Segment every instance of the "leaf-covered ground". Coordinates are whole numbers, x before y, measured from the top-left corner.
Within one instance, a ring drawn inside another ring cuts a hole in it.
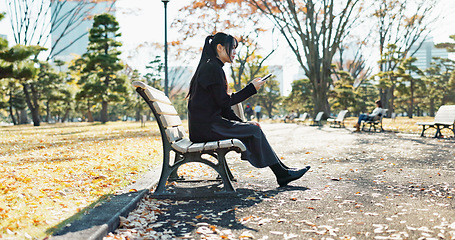
[[[140,128],[140,123],[122,122],[102,124],[77,123],[45,125],[40,127],[26,126],[12,126],[0,128],[0,239],[41,239],[47,235],[52,228],[96,201],[114,193],[139,178],[141,174],[149,169],[161,164],[161,140],[158,129],[154,123],[148,123],[145,128]]]
[[[448,139],[420,138],[420,128],[407,119],[398,118],[384,122],[385,133],[352,132],[352,124],[348,128],[312,127],[299,124],[263,123],[262,128],[273,148],[288,166],[295,167],[312,166],[311,170],[301,179],[291,183],[288,187],[279,188],[269,168],[254,169],[248,162],[239,160],[239,154],[235,154],[227,161],[238,181],[233,183],[238,195],[202,198],[205,189],[218,187],[217,183],[194,182],[169,184],[168,190],[191,189],[198,195],[191,199],[155,199],[153,195],[147,195],[130,215],[120,219],[120,227],[103,239],[108,240],[149,239],[346,239],[455,239],[455,214],[454,207],[455,187],[454,138]],[[191,167],[188,163],[182,175],[204,179],[207,172],[195,164],[196,171],[190,171]],[[419,122],[425,119],[414,119]]]

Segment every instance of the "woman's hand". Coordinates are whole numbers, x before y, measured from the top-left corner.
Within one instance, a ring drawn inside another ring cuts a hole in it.
[[[255,126],[261,127],[259,123],[260,122],[253,121],[249,121],[247,122],[253,125],[257,125]]]
[[[265,84],[265,81],[260,81],[263,79],[261,78],[254,78],[256,79],[252,80],[252,83],[256,89],[257,90],[259,90],[262,86],[263,85]]]

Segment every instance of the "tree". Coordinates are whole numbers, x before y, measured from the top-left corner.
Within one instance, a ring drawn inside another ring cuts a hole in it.
[[[108,120],[108,106],[109,102],[121,100],[121,95],[127,92],[124,78],[119,77],[117,73],[124,67],[120,62],[119,55],[122,53],[117,49],[122,44],[114,39],[122,35],[118,32],[119,25],[114,16],[106,13],[95,16],[93,26],[90,30],[89,35],[89,45],[87,49],[85,66],[83,72],[89,76],[83,84],[83,90],[86,96],[91,95],[102,104],[101,115],[101,122],[106,123]]]
[[[281,102],[281,97],[280,93],[279,82],[275,80],[274,81],[275,76],[271,76],[259,91],[255,97],[257,102],[260,102],[267,112],[268,115],[270,119],[273,118],[273,110],[277,109],[277,107]]]
[[[293,81],[291,93],[284,99],[283,104],[287,111],[291,111],[293,110],[298,113],[307,112],[312,112],[314,105],[310,96],[312,96],[312,90],[311,83],[309,79],[302,79]]]
[[[399,82],[399,86],[397,88],[398,92],[402,93],[402,96],[406,96],[404,100],[407,104],[408,108],[406,109],[407,114],[409,118],[413,118],[414,113],[416,88],[423,85],[423,83],[420,78],[416,78],[414,75],[422,76],[423,72],[416,66],[412,64],[418,60],[414,57],[409,57],[403,61],[398,68],[398,71],[401,76],[401,78]]]
[[[379,82],[378,87],[381,89],[390,89],[390,102],[388,108],[388,112],[392,113],[396,112],[394,110],[395,91],[397,82],[399,77],[402,77],[403,73],[398,71],[394,66],[398,66],[402,63],[403,59],[402,57],[402,53],[397,50],[397,46],[393,44],[387,45],[387,52],[384,52],[381,56],[381,60],[378,61],[380,65],[385,66],[384,69],[388,69],[390,71],[382,71],[375,75],[379,78]]]
[[[432,12],[435,8],[436,0],[420,0],[416,1],[402,0],[376,0],[373,2],[374,12],[372,15],[377,21],[377,35],[379,52],[382,57],[391,45],[395,46],[396,52],[398,54],[397,58],[402,59],[413,56],[430,32],[429,26],[436,20],[433,16]],[[389,108],[388,114],[393,114],[393,95],[394,89],[380,88],[380,93],[381,99],[385,108]],[[379,62],[379,67],[381,72],[394,72],[399,65],[399,61],[393,64],[389,64],[384,62]],[[421,44],[415,48],[414,52],[410,52],[411,48],[417,44]]]
[[[238,53],[234,64],[230,64],[231,74],[231,78],[233,81],[233,88],[237,91],[243,88],[245,83],[241,80],[245,77],[245,72],[247,67],[247,63],[251,61],[260,49],[259,43],[261,33],[265,32],[264,25],[260,23],[263,18],[260,13],[251,8],[245,1],[237,0],[229,0],[225,1],[209,0],[204,1],[200,0],[195,0],[188,5],[180,9],[180,15],[174,22],[172,26],[179,29],[183,37],[180,42],[193,38],[200,34],[206,35],[213,34],[219,31],[224,31],[235,32],[239,45],[237,49]],[[271,56],[275,49],[275,47],[264,56],[259,63],[262,66],[267,59]],[[259,72],[250,72],[250,79],[255,78]]]
[[[343,110],[348,109],[351,113],[353,110],[353,106],[356,106],[356,96],[353,85],[354,83],[354,79],[349,72],[342,71],[338,71],[337,73],[341,78],[333,84],[334,88],[329,93],[329,102],[333,109],[339,110]]]
[[[83,22],[92,18],[92,9],[100,2],[111,2],[109,9],[110,11],[117,0],[80,0],[76,1],[70,0],[6,0],[8,14],[10,18],[14,39],[16,44],[29,45],[38,45],[45,46],[52,38],[53,44],[50,46],[46,60],[51,59],[69,47],[80,39],[86,36],[87,32],[83,31],[82,33],[72,34]]]
[[[26,103],[32,115],[34,126],[40,126],[40,118],[39,114],[40,108],[39,102],[40,98],[39,86],[40,82],[36,77],[38,73],[38,69],[35,66],[35,62],[29,58],[37,55],[46,48],[38,46],[30,46],[16,45],[10,48],[0,51],[0,59],[6,62],[6,68],[2,70],[11,70],[6,75],[13,79],[15,79],[22,85]]]
[[[358,16],[359,11],[355,11],[359,4],[360,0],[354,0],[336,1],[332,0],[322,1],[315,0],[297,1],[283,0],[279,1],[265,0],[247,0],[255,7],[270,18],[286,40],[312,85],[312,95],[314,106],[314,113],[324,111],[328,117],[330,113],[330,106],[328,102],[328,95],[329,88],[332,82],[330,76],[332,72],[331,66],[333,58],[340,44],[349,32]]]
[[[430,116],[434,116],[436,111],[439,107],[439,106],[444,105],[450,102],[455,102],[455,99],[453,98],[455,90],[454,72],[455,66],[455,61],[449,59],[441,58],[434,58],[434,60],[431,64],[431,67],[425,70],[425,76],[422,78],[425,83],[425,89],[424,94],[426,102],[428,106],[427,109],[430,115]]]
[[[38,90],[42,93],[40,98],[45,101],[46,109],[46,115],[45,122],[49,122],[51,118],[51,112],[52,112],[51,108],[52,104],[57,102],[62,101],[70,95],[65,84],[65,77],[64,73],[58,72],[47,62],[40,62],[40,70],[38,74],[38,78],[40,79],[41,83],[42,89]]]

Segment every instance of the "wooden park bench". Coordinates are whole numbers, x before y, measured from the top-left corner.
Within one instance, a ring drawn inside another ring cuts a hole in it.
[[[315,118],[310,121],[312,122],[310,126],[322,126],[322,119],[324,112],[322,112],[322,111],[318,113]]]
[[[300,114],[300,117],[295,119],[295,121],[297,124],[302,123],[303,123],[307,120],[308,114],[306,111],[305,114],[304,112],[301,116]]]
[[[330,127],[345,127],[344,122],[345,117],[348,111],[349,110],[343,110],[339,112],[336,118],[330,118],[326,120],[329,122],[330,122]]]
[[[134,86],[139,94],[146,102],[151,109],[159,126],[163,147],[163,161],[161,175],[158,184],[154,193],[156,195],[164,195],[173,194],[166,190],[166,182],[178,179],[177,170],[181,165],[192,162],[198,162],[206,164],[215,170],[219,175],[223,183],[223,190],[218,193],[233,193],[235,190],[232,185],[233,176],[227,164],[225,156],[228,152],[233,151],[240,153],[247,150],[244,145],[239,139],[230,139],[199,143],[193,143],[187,138],[180,117],[167,96],[162,92],[139,81],[135,81],[132,85]],[[175,153],[175,158],[172,164],[170,161],[171,151]],[[217,159],[215,163],[205,156],[211,156]]]
[[[374,118],[363,121],[362,122],[362,131],[365,131],[366,124],[367,125],[369,126],[368,131],[369,132],[371,132],[371,129],[374,128],[374,132],[377,132],[375,131],[379,130],[379,132],[384,132],[383,126],[382,122],[385,115],[388,110],[389,109],[382,109],[382,112],[375,116]]]
[[[455,138],[455,105],[442,105],[438,110],[436,114],[433,122],[418,122],[417,124],[422,126],[423,128],[421,134],[422,137],[424,137],[424,133],[427,129],[431,128],[435,128],[436,132],[434,136],[435,138],[439,138],[443,136],[441,130],[445,128],[446,128],[452,131]]]

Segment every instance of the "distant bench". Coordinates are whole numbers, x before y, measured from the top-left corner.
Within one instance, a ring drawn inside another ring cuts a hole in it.
[[[310,126],[322,126],[322,118],[324,114],[324,113],[322,110],[320,113],[319,111],[315,118],[311,120],[311,122]]]
[[[435,138],[439,138],[443,136],[441,132],[442,129],[446,128],[452,131],[455,137],[455,105],[442,105],[438,110],[436,114],[433,122],[418,122],[417,124],[423,127],[421,134],[422,137],[424,137],[424,133],[427,129],[431,128],[435,128],[436,132],[434,136]]]
[[[247,149],[239,139],[230,139],[199,143],[193,143],[187,138],[179,116],[168,97],[162,92],[139,81],[134,81],[133,85],[152,110],[158,124],[160,130],[163,146],[163,162],[161,175],[158,184],[154,193],[156,195],[165,195],[170,194],[165,188],[166,182],[178,179],[177,170],[181,165],[192,162],[198,162],[206,164],[215,170],[220,176],[224,186],[222,193],[230,193],[235,192],[231,182],[233,176],[226,162],[225,156],[229,151],[243,152]],[[217,159],[217,163],[202,157],[204,153]],[[172,150],[175,154],[175,158],[172,165],[170,162],[170,154]]]
[[[375,133],[379,128],[379,132],[384,132],[382,121],[388,110],[389,109],[382,109],[381,113],[377,114],[377,115],[370,119],[370,118],[366,120],[362,121],[362,131],[364,131],[367,124],[368,125],[369,125],[368,131],[371,132],[372,127],[373,128]]]
[[[327,122],[330,122],[330,126],[333,127],[345,127],[344,122],[345,117],[348,111],[349,110],[344,110],[340,111],[336,118],[329,118],[328,117]]]

